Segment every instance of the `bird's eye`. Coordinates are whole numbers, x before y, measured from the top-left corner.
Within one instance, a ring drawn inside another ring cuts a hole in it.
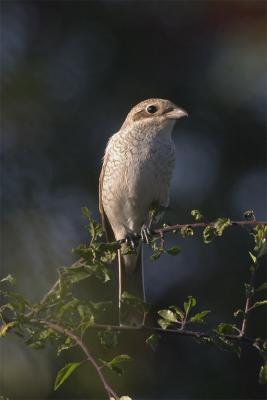
[[[147,106],[146,110],[149,114],[153,114],[157,111],[157,107],[154,105],[151,105]]]

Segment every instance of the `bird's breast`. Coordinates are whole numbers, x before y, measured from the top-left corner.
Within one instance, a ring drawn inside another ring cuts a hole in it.
[[[139,229],[144,222],[145,216],[152,202],[157,201],[161,204],[166,204],[168,201],[168,196],[170,180],[175,160],[175,150],[173,142],[169,141],[142,141],[134,140],[123,141],[121,137],[116,142],[111,145],[107,154],[107,159],[103,183],[102,196],[104,208],[110,219],[115,219],[123,224],[132,230]]]

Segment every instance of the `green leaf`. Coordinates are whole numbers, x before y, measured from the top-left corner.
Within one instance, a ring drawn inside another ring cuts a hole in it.
[[[71,348],[75,346],[77,344],[69,337],[67,337],[64,343],[59,345],[57,349],[57,355],[58,357],[61,353],[62,352]]]
[[[190,309],[196,306],[197,302],[196,298],[195,298],[192,296],[188,296],[188,301],[186,302],[184,302],[184,307],[185,313],[189,314]]]
[[[224,335],[225,334],[233,334],[234,332],[234,326],[232,324],[226,323],[220,323],[217,327],[217,332]]]
[[[156,351],[160,337],[160,335],[156,334],[151,334],[146,340],[145,342],[150,346],[153,351]]]
[[[167,253],[171,255],[175,255],[179,254],[181,250],[180,249],[178,246],[172,246],[172,247],[166,250],[166,254]]]
[[[255,244],[254,250],[257,254],[258,252],[258,257],[260,257],[266,254],[267,250],[266,246],[267,228],[267,226],[265,225],[258,225],[253,229],[253,233]]]
[[[110,361],[108,363],[109,366],[113,366],[119,364],[123,362],[130,361],[132,360],[130,356],[126,354],[123,354],[116,356]]]
[[[258,263],[257,262],[257,258],[254,254],[249,251],[249,254],[254,264]]]
[[[132,304],[138,304],[142,303],[142,300],[139,298],[135,296],[128,292],[125,291],[123,292],[121,297],[124,302]]]
[[[57,374],[54,386],[54,390],[57,390],[70,376],[79,366],[82,363],[80,362],[71,362],[73,363],[69,363],[62,368]]]
[[[94,242],[97,238],[102,236],[103,234],[103,229],[101,225],[95,221],[93,220],[92,215],[90,211],[87,207],[82,207],[82,212],[83,216],[87,219],[89,223],[87,227],[92,239],[92,242]]]
[[[231,220],[228,218],[218,218],[216,222],[214,223],[214,227],[218,236],[222,236],[224,230],[232,225]]]
[[[193,236],[194,234],[194,232],[191,226],[189,225],[185,225],[187,226],[183,226],[180,231],[181,232],[181,236],[184,238],[186,237]]]
[[[260,384],[264,384],[267,383],[267,364],[263,365],[262,365],[260,369],[259,375],[259,379],[258,380]]]
[[[87,208],[89,207],[82,207],[81,210],[83,215],[86,219],[90,220],[92,219],[92,215],[89,209]]]
[[[260,258],[267,255],[267,243],[266,239],[265,239],[262,244],[258,253],[258,258]]]
[[[16,283],[16,279],[10,274],[8,274],[5,278],[1,279],[0,283],[1,281],[1,283],[6,282],[12,285],[15,285]]]
[[[117,373],[117,374],[122,375],[123,373],[123,369],[118,365],[122,363],[122,362],[131,361],[131,357],[125,354],[123,354],[115,357],[110,361],[108,362],[103,360],[99,360],[103,363],[103,365]]]
[[[240,314],[244,315],[244,311],[241,309],[236,310],[233,314],[235,318],[236,317]]]
[[[192,209],[191,214],[198,223],[200,221],[203,220],[204,217],[203,216],[200,212],[199,210],[193,210]]]
[[[206,310],[204,311],[203,311],[194,315],[194,316],[190,318],[190,322],[195,323],[204,323],[205,321],[204,322],[204,317],[211,312],[210,310]]]
[[[120,397],[120,399],[118,400],[133,400],[128,396],[124,396]]]
[[[102,345],[109,349],[116,347],[118,343],[118,337],[117,332],[110,330],[112,329],[106,329],[108,330],[98,332],[98,336],[101,344]]]
[[[213,343],[223,350],[231,351],[235,353],[239,358],[241,354],[241,349],[236,342],[233,341],[225,337],[224,334],[213,338]]]
[[[95,302],[91,301],[90,302],[90,303],[92,306],[96,311],[100,311],[103,312],[109,310],[112,305],[112,301]]]
[[[177,315],[180,319],[181,321],[184,317],[184,312],[177,306],[171,305],[173,306],[168,307],[173,310],[174,310]]]
[[[158,249],[155,249],[150,257],[151,260],[154,261],[160,258],[161,254],[164,253],[164,250],[160,248],[156,248]]]
[[[158,313],[160,316],[161,317],[165,320],[171,323],[174,322],[174,323],[178,321],[177,320],[175,313],[170,310],[166,309],[162,309],[164,310],[159,310]]]
[[[130,306],[138,309],[141,310],[146,313],[149,311],[149,304],[143,302],[143,300],[125,291],[125,292],[122,293],[122,297],[121,298],[123,303],[124,303]]]
[[[262,291],[266,289],[267,289],[267,282],[266,282],[262,284],[255,289],[256,292]]]
[[[214,228],[212,226],[208,225],[208,227],[207,225],[203,231],[203,239],[204,243],[208,244],[212,242],[215,236],[215,232],[216,232]]]
[[[9,322],[4,324],[1,326],[0,327],[0,337],[2,337],[6,336],[6,335],[8,331],[8,330],[17,325],[18,322],[16,321],[12,321],[14,322]]]
[[[158,321],[157,321],[160,326],[163,330],[167,329],[168,327],[168,326],[172,323],[164,319],[158,319]]]
[[[267,305],[267,300],[261,300],[263,301],[258,301],[253,304],[249,309],[249,311],[250,311],[261,306],[266,305]]]

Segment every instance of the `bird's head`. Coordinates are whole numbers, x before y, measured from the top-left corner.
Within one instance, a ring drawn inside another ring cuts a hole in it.
[[[167,129],[171,130],[174,125],[175,121],[185,116],[188,116],[187,112],[170,101],[165,99],[151,98],[152,99],[145,100],[139,103],[131,109],[126,118],[122,127],[124,129],[141,128],[142,130],[146,129],[150,131],[155,131],[159,132]]]

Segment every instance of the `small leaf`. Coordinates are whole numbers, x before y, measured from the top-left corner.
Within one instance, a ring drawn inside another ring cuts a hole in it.
[[[231,324],[225,323],[221,323],[218,325],[216,330],[221,334],[233,334],[234,330],[234,326]]]
[[[243,214],[244,218],[247,220],[255,220],[255,215],[253,210],[246,210]]]
[[[180,231],[181,232],[181,236],[184,238],[186,237],[193,236],[194,234],[194,232],[191,226],[189,225],[185,225],[187,226],[183,226]]]
[[[249,251],[249,254],[254,264],[258,263],[257,262],[257,258],[254,254]]]
[[[167,321],[164,319],[158,319],[158,321],[157,321],[160,326],[163,330],[167,329],[168,327],[171,323],[172,322]]]
[[[54,386],[54,390],[57,390],[70,376],[81,363],[82,362],[71,362],[73,363],[69,363],[62,368],[57,374]]]
[[[210,310],[206,310],[204,311],[203,311],[194,315],[194,316],[190,318],[190,322],[197,323],[204,323],[204,317],[211,312]]]
[[[177,319],[174,312],[170,311],[172,310],[162,309],[164,310],[159,310],[158,313],[160,316],[161,317],[165,320],[169,322],[177,322]]]
[[[203,239],[204,243],[208,244],[212,242],[215,236],[215,230],[212,226],[208,225],[208,227],[207,225],[203,231]]]
[[[110,330],[112,329],[106,329],[108,330],[98,332],[98,336],[100,340],[100,343],[108,349],[116,347],[118,343],[118,339],[117,332]]]
[[[127,361],[131,361],[131,357],[129,355],[125,354],[121,354],[121,355],[116,356],[110,361],[108,363],[109,366],[113,366],[121,363]]]
[[[177,315],[178,316],[179,316],[181,320],[184,318],[184,312],[178,307],[173,305],[169,307],[170,309],[174,310]]]
[[[124,396],[120,397],[120,399],[118,400],[133,400],[128,396]]]
[[[75,342],[69,337],[67,337],[64,343],[59,345],[57,349],[57,355],[58,357],[61,353],[62,352],[67,350],[75,346]]]
[[[0,337],[2,337],[6,336],[7,333],[9,329],[10,329],[16,325],[17,325],[17,321],[12,321],[14,322],[10,322],[3,324],[0,328]]]
[[[184,309],[187,314],[189,312],[191,308],[195,307],[197,303],[196,298],[195,298],[192,296],[188,296],[188,301],[186,302],[184,302]]]
[[[262,365],[260,369],[259,375],[259,379],[258,380],[260,384],[264,384],[267,383],[267,364],[263,365]]]
[[[110,369],[120,375],[124,374],[123,373],[123,369],[118,365],[123,362],[130,361],[131,359],[131,357],[125,354],[123,354],[115,357],[110,361],[109,362],[102,360],[100,360],[103,364],[106,367]]]
[[[267,305],[267,300],[261,300],[263,301],[258,301],[253,304],[254,305],[250,307],[249,310],[250,311],[261,306],[266,305]]]
[[[150,346],[153,351],[156,351],[156,347],[157,348],[160,337],[160,335],[156,334],[151,334],[146,340],[145,342]]]
[[[231,220],[228,218],[218,218],[216,222],[214,223],[214,227],[218,236],[222,236],[224,230],[232,225]]]
[[[1,283],[6,282],[12,285],[15,285],[16,283],[16,279],[10,274],[8,274],[5,278],[1,279],[0,283],[1,281]]]
[[[264,240],[263,241],[262,246],[260,248],[258,254],[258,258],[260,258],[266,255],[267,255],[267,243],[266,239]]]
[[[175,255],[179,254],[181,250],[180,249],[178,246],[174,246],[166,250],[167,253],[171,255]]]
[[[236,310],[233,314],[235,318],[236,317],[240,314],[243,314],[244,316],[244,311],[241,309]]]
[[[262,291],[266,289],[267,289],[267,282],[266,282],[262,284],[255,289],[256,292]]]
[[[160,248],[156,248],[158,249],[155,249],[150,257],[151,260],[154,261],[160,258],[161,254],[165,251],[164,250]]]
[[[200,212],[199,210],[193,210],[192,209],[191,214],[198,223],[200,221],[203,220],[204,217],[203,216]]]
[[[87,208],[89,207],[82,207],[81,209],[83,216],[89,220],[93,219],[92,218],[92,215],[89,209]]]

